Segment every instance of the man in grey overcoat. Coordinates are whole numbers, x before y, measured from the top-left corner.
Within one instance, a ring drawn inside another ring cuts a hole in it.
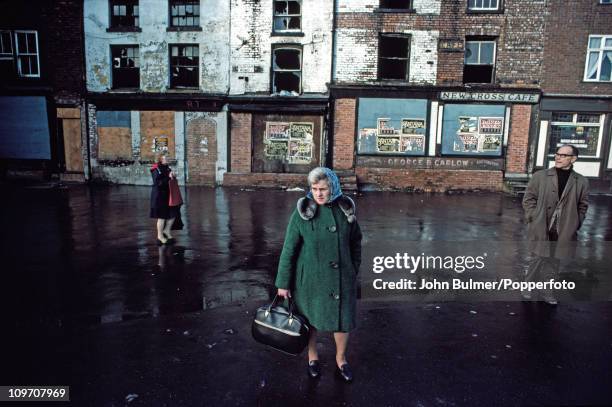
[[[529,245],[533,255],[529,265],[529,269],[525,277],[525,281],[547,281],[555,278],[558,273],[559,259],[573,257],[576,249],[577,232],[585,218],[588,207],[588,180],[573,170],[573,163],[578,159],[579,150],[573,145],[566,144],[559,147],[555,154],[555,166],[535,173],[529,183],[522,202],[526,217]],[[557,302],[551,290],[543,290],[542,295],[545,302],[555,306]],[[522,294],[524,299],[531,299],[531,293],[524,290]]]

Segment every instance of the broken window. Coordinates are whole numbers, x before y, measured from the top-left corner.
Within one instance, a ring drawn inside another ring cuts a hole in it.
[[[170,8],[170,25],[174,27],[195,27],[200,25],[200,4],[199,0],[172,0],[169,2]]]
[[[468,0],[468,9],[472,11],[495,11],[500,10],[501,0]]]
[[[139,27],[139,9],[138,0],[110,0],[110,13],[111,17],[110,26],[114,28],[125,27]]]
[[[13,43],[12,38],[11,31],[7,30],[2,30],[0,33],[0,78],[12,78],[15,73],[15,68],[13,48]]]
[[[465,47],[464,67],[463,80],[464,83],[493,83],[494,77],[495,51],[495,41],[489,40],[471,40],[467,39]]]
[[[408,80],[408,66],[410,50],[410,35],[398,34],[380,34],[379,40],[378,71],[378,78],[382,80]]]
[[[197,88],[199,85],[199,49],[197,45],[170,45],[170,71],[171,69],[170,84],[170,88]]]
[[[112,86],[114,89],[119,88],[140,88],[139,59],[139,47],[136,45],[113,45],[111,48],[111,53],[113,65],[112,72]]]
[[[273,49],[273,88],[272,92],[281,94],[288,92],[291,94],[297,94],[301,93],[301,48],[298,46],[284,46]]]
[[[296,1],[274,0],[274,32],[287,31],[301,31],[301,1]]]
[[[412,7],[412,0],[381,0],[380,3],[379,7],[382,9],[411,9]]]
[[[587,56],[587,60],[585,68],[584,81],[597,81],[608,82],[612,81],[612,36],[603,36],[593,35],[589,37]]]

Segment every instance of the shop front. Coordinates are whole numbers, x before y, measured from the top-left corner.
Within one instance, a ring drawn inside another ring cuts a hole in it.
[[[571,144],[577,147],[579,151],[579,160],[573,165],[576,171],[589,178],[592,190],[598,192],[611,192],[610,186],[612,177],[611,125],[612,105],[612,100],[608,98],[558,98],[545,96],[542,100],[540,125],[538,134],[534,169],[548,168],[554,165],[554,154],[558,146],[565,144]]]
[[[350,100],[346,89],[336,93],[334,114],[336,118],[335,129],[342,129],[339,117],[345,119],[352,109],[355,115],[355,150],[354,169],[361,189],[379,189],[415,191],[484,190],[498,191],[503,189],[506,175],[526,175],[527,150],[533,110],[532,104],[538,101],[539,94],[521,93],[422,91],[389,92],[383,97],[370,90]],[[344,135],[337,132],[334,136],[334,144],[348,139],[348,134]],[[333,162],[343,162],[342,158],[335,153]],[[416,97],[401,97],[412,94]],[[335,145],[333,150],[341,152]]]

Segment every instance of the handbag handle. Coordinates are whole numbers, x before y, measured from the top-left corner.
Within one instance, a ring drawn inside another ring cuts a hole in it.
[[[271,310],[277,303],[279,299],[280,298],[284,298],[276,294],[272,302],[268,307],[265,314],[266,317],[270,314]],[[294,305],[293,301],[291,297],[288,298],[289,308],[289,319],[292,320],[293,318],[293,313]]]

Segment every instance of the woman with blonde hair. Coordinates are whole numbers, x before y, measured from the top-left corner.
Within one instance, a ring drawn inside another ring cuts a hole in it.
[[[332,170],[321,166],[312,170],[308,176],[310,191],[306,196],[298,200],[296,210],[292,213],[287,229],[275,284],[279,296],[293,299],[298,310],[308,321],[311,327],[308,348],[308,375],[312,378],[317,378],[321,375],[318,352],[316,345],[317,331],[332,331],[335,340],[337,375],[346,382],[352,382],[353,375],[346,358],[349,331],[355,327],[356,310],[357,276],[361,260],[361,245],[362,235],[355,216],[355,205],[352,199],[342,194],[338,178]]]

